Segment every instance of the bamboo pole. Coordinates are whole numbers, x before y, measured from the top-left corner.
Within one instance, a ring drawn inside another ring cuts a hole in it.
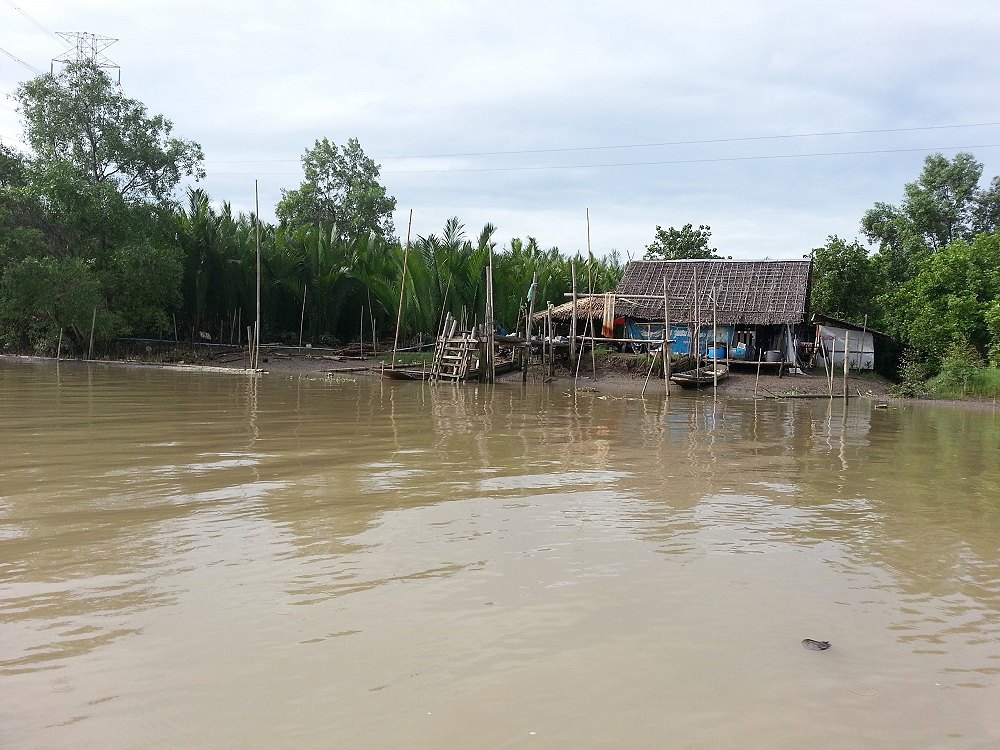
[[[859,369],[864,369],[864,355],[866,352],[866,346],[867,326],[868,314],[865,314],[864,319],[862,334],[860,345],[861,349],[861,353],[859,357]],[[872,369],[874,370],[874,360]],[[874,351],[873,353],[873,361],[874,359]]]
[[[594,337],[593,316],[593,297],[594,293],[593,276],[593,258],[591,246],[591,234],[589,212],[589,207],[586,211],[587,235],[588,257],[588,287],[591,300],[591,312],[589,316],[591,336]],[[596,362],[596,356],[594,342],[592,339],[591,344],[592,376],[593,380],[597,381]]]
[[[713,400],[717,400],[718,374],[718,361],[717,322],[717,306],[718,286],[713,288],[712,298],[713,304],[713,359]]]
[[[174,313],[173,316],[174,327],[175,339],[175,343],[179,343],[179,340],[177,326],[176,313]]]
[[[758,395],[758,391],[759,381],[761,369],[761,365],[763,354],[761,350],[757,347],[758,355],[758,364],[756,378],[755,380],[754,397],[756,399]]]
[[[300,320],[300,325],[299,348],[301,350],[303,343],[304,317],[307,295],[307,284],[304,284],[303,291],[303,296]]]
[[[406,244],[405,246],[401,282],[401,287],[400,298],[397,316],[397,320],[391,364],[392,368],[395,368],[399,339],[406,281],[406,276],[411,235],[413,210],[410,208]]]
[[[844,356],[843,379],[843,397],[846,402],[849,398],[848,378],[849,372],[849,342],[850,330],[845,328],[845,347]]]
[[[694,285],[693,289],[694,297],[695,318],[694,331],[694,339],[695,357],[696,373],[700,368],[700,302],[698,294],[698,271],[696,267],[694,270]]]
[[[88,354],[88,360],[93,359],[93,349],[94,335],[96,323],[96,319],[97,307],[95,306],[93,310],[92,321],[90,332]]]
[[[259,356],[261,321],[261,260],[260,237],[259,198],[258,181],[255,179],[255,231],[256,253],[256,322],[254,330],[254,342],[251,369],[257,370],[259,366]]]
[[[493,258],[492,243],[488,243],[489,251],[487,270],[486,309],[484,313],[484,325],[486,329],[486,361],[482,365],[490,383],[495,382],[495,333],[493,287]]]
[[[833,388],[835,375],[834,364],[834,359],[836,347],[836,337],[832,337],[832,349],[830,355],[830,366],[828,374],[828,383],[830,398],[834,397]]]
[[[664,325],[662,351],[663,359],[664,381],[665,395],[669,400],[669,385],[672,354],[668,348],[671,340],[669,322],[669,305],[666,274],[662,277],[663,289],[664,313]]]
[[[537,289],[538,273],[534,270],[531,285],[528,292],[528,312],[526,320],[526,336],[527,355],[522,375],[522,383],[526,383],[527,377],[532,355],[531,331],[535,300]]]
[[[640,396],[644,396],[645,391],[649,381],[656,362],[656,358],[654,355],[651,359],[650,366],[648,370]]]
[[[549,302],[547,309],[547,318],[549,334],[549,364],[548,373],[549,377],[553,377],[555,368],[554,361],[554,336],[552,314],[552,306]]]
[[[56,359],[58,364],[61,358],[61,352],[63,337],[63,328],[59,328],[59,337],[57,347],[57,355]]]
[[[577,325],[577,285],[575,260],[571,260],[571,272],[572,294],[570,342],[570,365],[575,367],[576,361]]]

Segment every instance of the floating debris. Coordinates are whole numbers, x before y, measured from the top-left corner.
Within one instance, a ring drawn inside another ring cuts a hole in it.
[[[831,645],[829,641],[820,641],[808,638],[802,640],[802,645],[807,649],[816,651],[820,651],[829,649]]]

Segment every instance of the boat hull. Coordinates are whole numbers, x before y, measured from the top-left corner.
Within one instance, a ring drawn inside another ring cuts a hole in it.
[[[670,380],[681,387],[689,389],[712,387],[717,382],[722,383],[729,375],[728,367],[719,366],[721,367],[704,367],[689,371],[678,373],[671,376]]]

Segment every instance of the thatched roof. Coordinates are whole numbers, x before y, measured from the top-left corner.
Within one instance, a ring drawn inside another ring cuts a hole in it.
[[[633,261],[629,263],[616,290],[616,313],[651,321],[662,321],[664,317],[663,281],[666,277],[671,322],[681,323],[695,321],[695,279],[696,273],[701,322],[709,322],[712,317],[712,290],[718,290],[717,321],[723,325],[756,325],[797,324],[805,321],[810,287],[811,260],[781,261],[679,260],[675,261]],[[625,308],[622,294],[654,299],[633,299],[631,308]],[[603,310],[603,296],[600,300]]]
[[[576,315],[579,320],[585,320],[589,317],[599,320],[603,320],[603,314],[606,295],[601,294],[590,297],[586,296],[578,297]],[[563,323],[572,319],[572,300],[558,306],[554,306],[552,310],[552,318]],[[616,298],[615,303],[616,315],[631,315],[636,305],[628,300]],[[533,314],[532,318],[533,322],[537,322],[545,318],[547,311],[544,309]]]

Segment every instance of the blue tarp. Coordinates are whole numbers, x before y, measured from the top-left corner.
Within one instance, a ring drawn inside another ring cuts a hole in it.
[[[637,324],[630,321],[626,325],[626,334],[628,338],[648,340],[653,348],[663,339],[663,325],[649,324]],[[671,326],[669,338],[675,340],[670,349],[674,354],[681,355],[692,354],[691,347],[691,329],[687,326]],[[715,340],[730,347],[734,334],[734,326],[717,326]],[[709,326],[701,329],[699,339],[700,353],[704,355],[713,340],[713,329]]]

